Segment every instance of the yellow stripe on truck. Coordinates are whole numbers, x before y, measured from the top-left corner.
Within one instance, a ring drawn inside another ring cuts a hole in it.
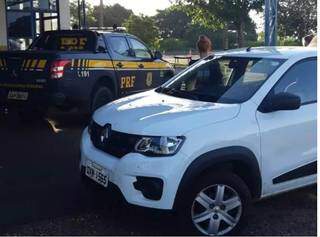
[[[41,59],[43,60],[39,60],[37,67],[39,69],[44,69],[46,65],[47,61],[48,60]]]

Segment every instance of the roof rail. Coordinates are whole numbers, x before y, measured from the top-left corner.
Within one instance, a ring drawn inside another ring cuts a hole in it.
[[[89,27],[89,30],[103,31],[110,32],[118,32],[122,33],[126,32],[126,28],[124,27]]]

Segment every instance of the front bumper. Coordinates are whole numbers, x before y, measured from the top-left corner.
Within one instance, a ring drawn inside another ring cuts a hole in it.
[[[137,153],[130,153],[120,159],[103,152],[95,148],[91,142],[87,129],[85,129],[83,133],[81,144],[81,154],[80,169],[86,166],[87,162],[92,161],[106,169],[109,175],[109,181],[118,187],[126,200],[128,202],[135,205],[152,208],[168,210],[173,208],[175,198],[181,178],[182,178],[186,156],[180,152],[174,156],[157,158],[147,157]],[[162,192],[159,200],[154,200],[145,197],[141,190],[145,187],[137,188],[137,181],[139,182],[139,177],[151,178],[148,180],[162,180]]]

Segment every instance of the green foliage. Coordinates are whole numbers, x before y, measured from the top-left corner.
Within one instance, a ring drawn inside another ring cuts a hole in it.
[[[156,25],[159,29],[161,38],[183,38],[192,20],[191,19],[186,13],[184,10],[177,6],[172,6],[168,8],[163,10],[158,10],[157,14],[154,18]]]
[[[120,4],[116,4],[111,6],[109,5],[104,6],[103,11],[103,26],[108,27],[112,26],[115,24],[118,26],[122,26],[127,19],[133,14],[132,10],[127,9],[120,5]],[[93,14],[95,17],[95,25],[98,26],[98,19],[100,12],[100,6],[95,6],[93,10]]]
[[[245,25],[251,22],[249,15],[250,10],[262,11],[262,7],[264,0],[241,0],[243,1],[235,0],[175,0],[180,6],[184,7],[189,14],[199,23],[213,29],[223,29],[228,30],[233,27],[234,27],[237,32],[237,40],[240,47],[244,44],[244,29]]]
[[[298,38],[300,42],[304,36],[317,31],[317,0],[279,0],[279,16],[278,14],[279,21],[279,35],[282,37],[287,37],[289,36]]]
[[[128,32],[138,37],[143,41],[154,48],[158,48],[158,39],[159,41],[158,34],[158,30],[152,17],[150,17],[142,15],[137,16],[132,14],[129,18],[129,19],[125,21],[123,25],[126,27]]]
[[[280,38],[278,41],[278,45],[281,46],[301,46],[301,42],[297,39],[292,37],[286,37],[284,38]]]

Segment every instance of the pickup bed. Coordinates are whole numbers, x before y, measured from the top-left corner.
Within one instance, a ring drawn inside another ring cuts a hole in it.
[[[85,30],[67,30],[65,31],[53,31],[45,33],[35,40],[27,51],[9,51],[0,53],[0,105],[17,108],[21,110],[36,110],[45,111],[50,107],[55,107],[66,110],[76,107],[83,113],[91,113],[101,106],[115,99],[134,93],[158,87],[172,77],[174,73],[170,64],[162,60],[160,52],[154,54],[136,37],[126,33],[108,32],[100,32]]]

